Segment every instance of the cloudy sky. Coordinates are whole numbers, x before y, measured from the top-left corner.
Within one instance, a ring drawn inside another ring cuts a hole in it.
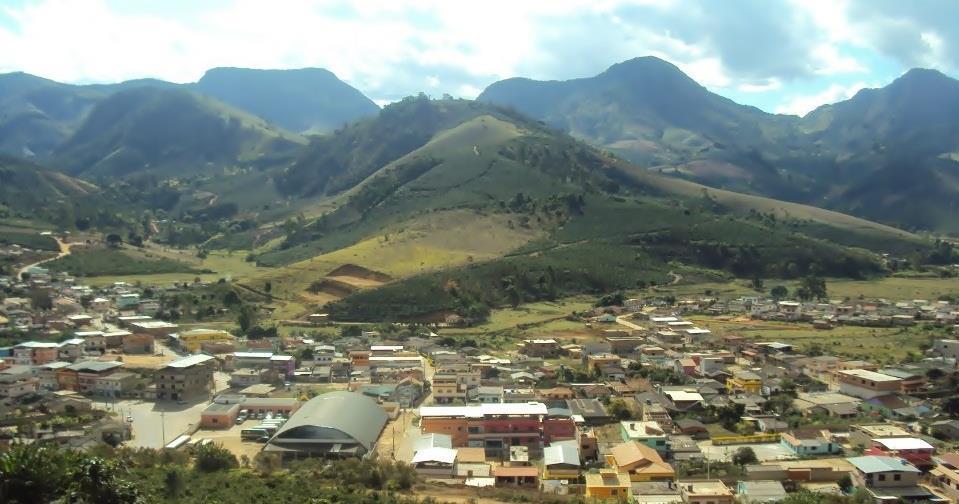
[[[959,76],[959,0],[484,0],[476,3],[457,0],[286,1],[238,0],[3,0],[0,10],[0,72],[22,71],[70,83],[113,82],[132,78],[155,77],[177,82],[195,82],[207,68],[222,66],[269,68],[326,67],[381,104],[418,92],[473,97],[495,80],[516,76],[544,79],[566,79],[597,74],[613,63],[648,54],[669,60],[712,91],[771,112],[802,114],[819,105],[845,99],[863,87],[881,87],[914,66],[936,68],[952,76]]]

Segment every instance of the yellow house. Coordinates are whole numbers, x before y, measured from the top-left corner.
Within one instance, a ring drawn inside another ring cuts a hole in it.
[[[671,465],[665,462],[656,450],[636,441],[629,441],[615,446],[606,457],[607,464],[619,473],[626,474],[631,481],[636,482],[659,481],[672,481],[675,477],[675,472]]]
[[[587,473],[585,477],[585,497],[590,498],[604,500],[610,500],[629,501],[631,498],[631,484],[629,476],[625,474],[618,473],[612,470],[605,469],[595,473]]]
[[[178,342],[179,346],[192,353],[199,351],[202,344],[212,342],[224,342],[229,343],[234,341],[235,337],[226,331],[210,329],[193,329],[188,331],[178,333],[174,337]]]
[[[762,389],[762,380],[760,376],[750,371],[742,370],[734,372],[733,376],[727,379],[726,386],[727,390],[731,393],[738,391],[755,394],[760,394]]]

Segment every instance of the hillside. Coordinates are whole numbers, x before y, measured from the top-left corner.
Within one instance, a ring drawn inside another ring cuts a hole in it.
[[[206,72],[198,82],[191,86],[195,91],[256,115],[286,130],[297,132],[322,132],[329,131],[364,117],[375,115],[379,107],[360,92],[337,78],[332,72],[318,68],[309,68],[290,70],[266,70],[235,68],[215,68]]]
[[[294,149],[303,142],[302,138],[270,126],[264,120],[185,90],[146,86],[119,91],[97,103],[79,129],[55,151],[53,164],[69,172],[87,177],[111,177],[122,176],[146,170],[158,177],[195,173],[207,167],[241,164],[253,164]]]
[[[780,197],[796,198],[797,190],[783,183],[782,174],[772,164],[796,147],[794,125],[799,118],[767,114],[755,108],[741,105],[708,91],[668,62],[652,57],[643,57],[616,64],[597,76],[565,81],[537,81],[520,78],[509,79],[492,84],[479,96],[478,100],[510,107],[643,166],[669,166],[699,160],[709,160],[708,164],[688,165],[682,174],[693,179],[741,190],[757,191]]]
[[[18,72],[0,75],[0,152],[20,157],[45,156],[63,142],[80,123],[90,109],[102,96],[101,92],[63,84],[24,73]]]
[[[70,208],[78,202],[97,194],[99,190],[96,186],[88,182],[71,177],[61,172],[53,171],[27,161],[0,155],[0,216],[5,218],[16,217],[28,219],[50,219],[61,213],[62,209]],[[65,225],[73,225],[71,221]]]
[[[691,278],[739,275],[794,278],[812,273],[854,277],[875,275],[883,271],[877,256],[857,248],[903,253],[921,250],[928,245],[906,232],[828,211],[718,190],[646,171],[501,108],[468,101],[433,101],[421,96],[387,107],[376,117],[322,139],[327,148],[316,158],[303,157],[275,180],[293,179],[284,188],[326,194],[333,208],[313,219],[286,222],[284,238],[257,255],[258,263],[279,267],[252,282],[271,282],[277,295],[315,306],[342,296],[330,308],[338,317],[356,320],[426,318],[452,312],[477,315],[485,307],[585,292],[593,293],[670,281],[672,271]],[[349,289],[329,280],[329,273],[345,263],[388,274],[396,280],[382,285],[357,285]],[[407,141],[395,142],[378,132],[402,132]],[[486,241],[452,230],[481,232]]]
[[[903,227],[953,233],[959,232],[959,220],[949,217],[959,203],[959,187],[955,183],[959,168],[959,95],[959,82],[933,70],[914,69],[884,88],[863,90],[849,100],[821,107],[802,118],[768,114],[711,93],[670,64],[655,58],[639,58],[615,65],[596,77],[546,82],[517,78],[491,84],[477,99],[514,108],[652,170],[718,187],[822,206]]]

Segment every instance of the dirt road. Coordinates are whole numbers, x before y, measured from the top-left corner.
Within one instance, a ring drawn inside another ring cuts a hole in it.
[[[54,238],[58,244],[60,250],[57,256],[39,261],[25,266],[19,269],[17,273],[17,278],[22,278],[22,275],[29,269],[43,264],[66,256],[71,253],[71,247],[75,244],[70,244],[63,241],[59,238],[55,237]]]

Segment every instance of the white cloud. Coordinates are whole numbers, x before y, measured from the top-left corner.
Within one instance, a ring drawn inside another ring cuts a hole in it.
[[[803,116],[821,105],[835,103],[852,97],[859,91],[865,88],[878,86],[873,85],[869,85],[864,82],[859,82],[846,86],[838,84],[832,84],[822,91],[809,95],[794,96],[790,98],[783,104],[775,108],[775,112],[779,114],[787,114]]]
[[[748,93],[763,93],[780,89],[782,86],[782,82],[778,79],[772,78],[765,81],[766,82],[754,83],[744,83],[736,87],[740,91]]]

